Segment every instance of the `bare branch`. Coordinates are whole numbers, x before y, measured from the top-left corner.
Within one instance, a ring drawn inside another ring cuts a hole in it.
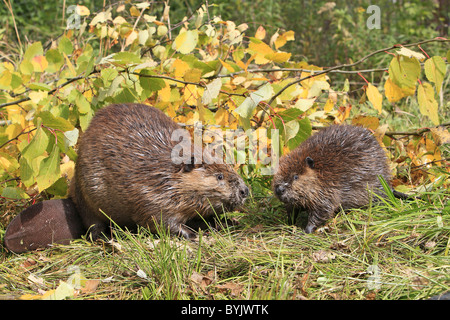
[[[333,71],[339,69],[352,67],[357,65],[363,62],[369,58],[377,54],[401,47],[408,47],[420,45],[425,43],[434,42],[449,42],[450,40],[446,39],[438,38],[431,39],[422,41],[415,43],[402,45],[400,44],[393,45],[393,46],[377,50],[371,53],[370,53],[354,63],[338,65],[327,69],[296,80],[288,84],[277,92],[271,99],[268,103],[270,106],[274,100],[283,92],[291,86],[301,82],[305,80],[325,74]],[[264,111],[256,127],[260,127],[264,121],[265,115],[267,112],[268,108],[267,106],[262,110]]]

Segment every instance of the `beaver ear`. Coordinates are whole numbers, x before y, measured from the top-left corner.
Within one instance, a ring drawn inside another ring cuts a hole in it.
[[[312,169],[314,168],[314,161],[311,157],[307,156],[309,157],[306,157],[305,161],[308,167]]]

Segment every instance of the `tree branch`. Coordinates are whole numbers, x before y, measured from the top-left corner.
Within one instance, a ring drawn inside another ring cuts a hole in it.
[[[67,85],[71,83],[88,77],[84,76],[80,76],[72,78],[69,79],[65,82],[53,89],[48,92],[50,95],[56,92]],[[29,97],[25,97],[25,98],[2,104],[0,104],[0,108],[3,108],[12,105],[21,104],[19,103],[25,102],[31,100]],[[95,73],[98,73],[99,71],[95,69],[89,74],[89,76]]]
[[[357,65],[363,62],[369,58],[377,54],[394,49],[401,47],[408,47],[420,45],[425,43],[434,42],[446,42],[450,41],[450,40],[446,39],[438,38],[433,38],[435,39],[430,39],[422,41],[415,43],[402,45],[400,44],[393,45],[393,46],[377,50],[365,56],[359,60],[353,63],[349,64],[343,64],[332,67],[325,70],[319,71],[316,73],[296,80],[288,84],[277,92],[269,101],[267,105],[271,105],[279,95],[291,86],[301,82],[305,80],[325,74],[333,71],[339,69],[352,67]],[[264,121],[265,115],[267,112],[268,108],[267,106],[263,108],[263,112],[259,121],[258,120],[257,128],[261,126]]]
[[[426,127],[428,128],[423,128],[419,130],[415,131],[403,132],[391,132],[389,131],[384,134],[385,135],[392,138],[395,136],[401,135],[402,136],[420,136],[424,133],[430,131],[431,131],[432,128]],[[445,127],[450,126],[450,122],[446,122],[446,123],[441,124],[438,126],[433,128],[441,127]]]

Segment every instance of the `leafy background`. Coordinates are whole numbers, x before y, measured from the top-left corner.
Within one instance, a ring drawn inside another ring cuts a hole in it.
[[[226,1],[81,1],[77,3],[62,1],[56,6],[47,2],[5,0],[0,8],[1,25],[0,104],[0,202],[4,212],[0,221],[4,227],[24,207],[41,199],[66,197],[68,182],[73,174],[77,142],[97,109],[111,103],[143,102],[161,109],[175,120],[190,129],[196,121],[202,121],[205,131],[212,128],[265,130],[279,128],[282,153],[292,150],[316,129],[331,123],[353,123],[368,127],[386,149],[391,160],[396,189],[405,192],[419,192],[430,199],[438,193],[440,206],[448,213],[450,115],[448,65],[450,54],[447,37],[448,19],[445,1],[379,1],[382,14],[381,29],[366,28],[368,1]],[[260,176],[261,163],[253,164],[246,161],[238,170],[251,186],[255,197],[270,198],[270,176]],[[67,10],[74,3],[76,12]],[[79,29],[73,27],[79,17]]]

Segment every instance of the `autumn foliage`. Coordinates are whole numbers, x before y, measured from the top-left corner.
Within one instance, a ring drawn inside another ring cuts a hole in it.
[[[315,128],[332,123],[352,122],[370,128],[388,151],[398,178],[395,184],[403,186],[403,191],[420,186],[449,186],[448,146],[449,140],[448,119],[443,118],[445,105],[440,102],[450,51],[445,56],[435,55],[422,49],[421,45],[432,42],[448,45],[448,39],[430,39],[417,44],[396,45],[378,50],[363,57],[354,57],[355,63],[325,68],[292,59],[292,54],[282,50],[288,41],[295,41],[295,32],[279,30],[271,35],[261,26],[255,34],[246,34],[248,26],[210,16],[207,7],[203,6],[182,21],[170,22],[170,7],[166,6],[162,16],[152,16],[149,3],[144,2],[137,4],[126,4],[95,13],[80,5],[75,7],[65,33],[46,46],[39,42],[30,43],[18,61],[7,61],[0,64],[0,172],[1,176],[0,193],[4,199],[26,199],[44,192],[56,197],[66,197],[68,182],[73,173],[77,141],[97,110],[111,103],[140,102],[155,106],[189,129],[200,120],[205,129],[209,126],[224,129],[279,129],[282,152],[289,152],[309,136]],[[396,132],[383,120],[392,109],[404,106],[416,100],[423,126],[409,129],[402,133]],[[367,80],[374,71],[357,69],[358,65],[376,54],[391,55],[390,61],[384,68],[381,84],[374,84]],[[366,84],[357,89],[361,97],[356,101],[347,81],[343,85],[333,85],[332,76],[341,70],[359,74]],[[240,172],[249,179],[258,175],[259,165],[245,163]]]

